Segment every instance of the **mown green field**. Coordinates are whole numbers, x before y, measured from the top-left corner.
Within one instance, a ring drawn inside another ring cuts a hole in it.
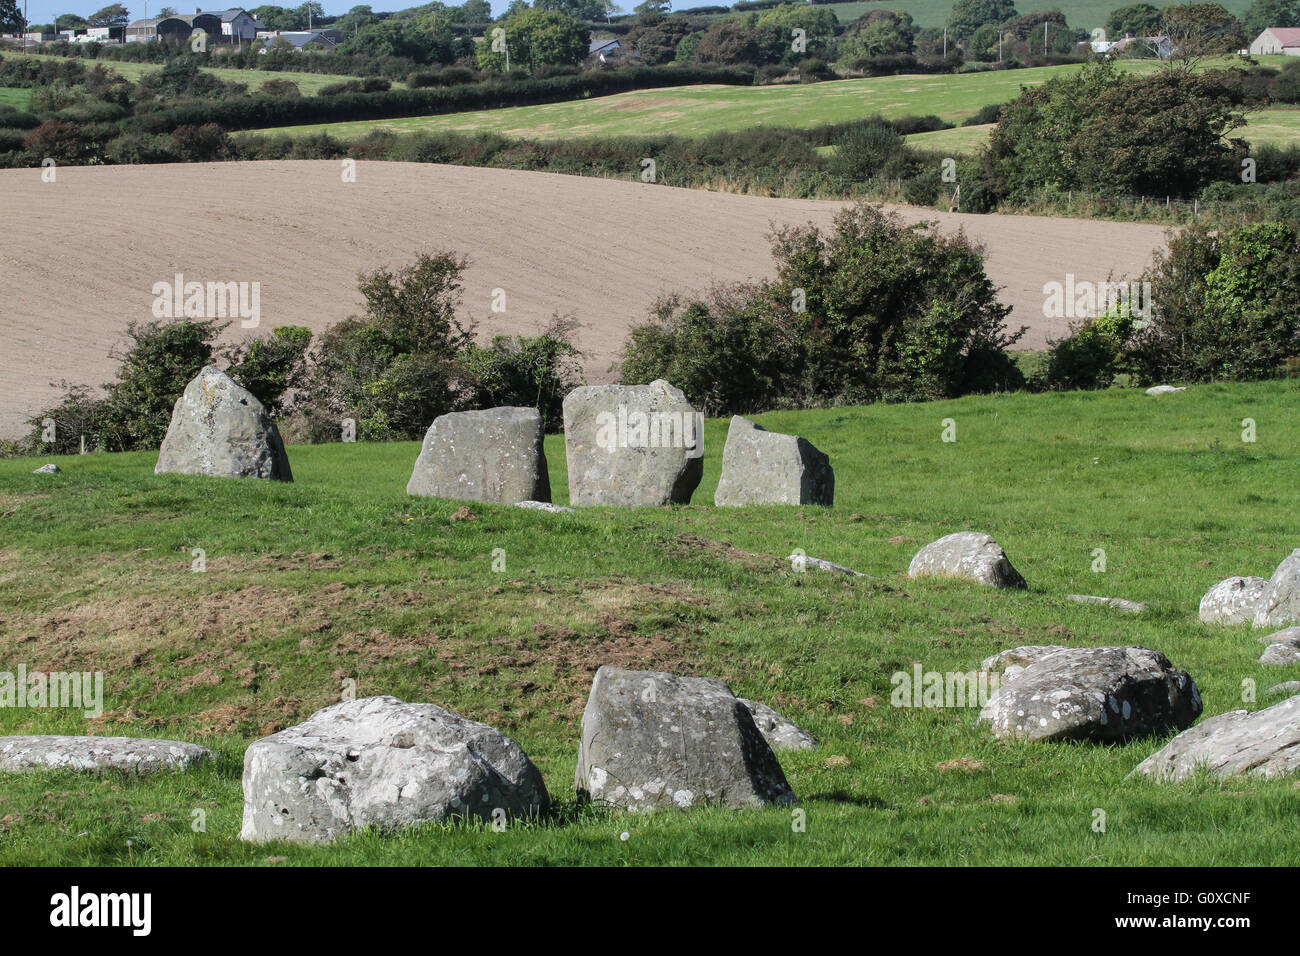
[[[219,68],[203,68],[208,72],[225,81],[247,84],[250,92],[256,92],[263,83],[275,79],[285,79],[295,83],[303,95],[316,95],[323,86],[354,79],[352,77],[287,71],[251,70]],[[134,83],[143,75],[161,70],[163,64],[105,60],[101,61],[86,60],[87,67],[93,67],[97,62]],[[51,59],[43,55],[4,52],[4,58]],[[405,87],[404,83],[394,82],[393,87]]]
[[[1256,633],[1203,627],[1195,615],[1201,594],[1228,574],[1268,574],[1297,544],[1296,448],[1300,446],[1300,386],[1277,382],[1204,386],[1155,400],[1136,390],[969,398],[950,402],[763,414],[765,426],[804,435],[830,455],[836,470],[836,507],[711,508],[726,422],[707,423],[704,479],[692,506],[550,514],[405,496],[417,443],[291,447],[294,485],[153,475],[154,454],[70,456],[58,477],[30,475],[39,460],[0,460],[0,670],[103,670],[106,717],[54,710],[0,710],[0,732],[121,734],[189,739],[214,747],[221,759],[204,769],[154,779],[50,772],[5,778],[0,805],[0,865],[35,864],[1292,864],[1300,789],[1294,779],[1155,784],[1125,776],[1167,738],[1111,746],[998,743],[976,723],[976,710],[891,707],[891,674],[912,669],[967,671],[992,652],[1026,643],[1141,644],[1161,650],[1199,682],[1208,715],[1266,705],[1271,684],[1300,677],[1300,667],[1261,667]],[[434,702],[504,729],[537,761],[557,806],[546,820],[497,832],[481,826],[431,825],[394,836],[360,835],[326,848],[239,842],[241,755],[251,741],[335,701],[349,677],[360,693]],[[577,805],[572,791],[580,715],[594,669],[603,662],[722,677],[739,693],[768,702],[821,738],[819,749],[781,755],[808,826],[795,833],[790,809],[625,815]],[[951,581],[909,581],[904,572],[921,544],[962,528],[992,532],[1031,583],[1027,592],[998,592]],[[864,579],[793,570],[783,558],[795,549],[866,571]],[[1151,613],[1135,617],[1066,600],[1073,591],[1148,601]],[[556,435],[546,443],[556,500],[566,500],[564,445]],[[1244,417],[1257,422],[1258,442],[1242,443]],[[1244,680],[1258,684],[1259,703],[1242,703]],[[956,422],[957,442],[940,441],[944,418]],[[206,572],[191,572],[194,548],[206,551]],[[496,548],[505,550],[505,572],[492,571]],[[1093,571],[1096,548],[1106,550],[1105,572]],[[1105,833],[1092,829],[1097,808],[1106,811]]]
[[[26,109],[30,99],[31,91],[26,89],[16,88],[0,87],[0,105],[7,106],[11,106],[17,109]]]
[[[1037,86],[1058,73],[1079,70],[1077,65],[949,75],[907,75],[830,81],[816,84],[752,87],[703,85],[638,91],[561,103],[439,115],[294,126],[253,131],[301,136],[324,132],[344,140],[359,138],[374,130],[490,132],[542,140],[586,137],[671,133],[691,137],[763,126],[806,128],[858,119],[877,114],[890,118],[912,115],[936,115],[947,122],[960,123],[986,105],[1011,101],[1024,86]],[[1125,69],[1148,71],[1160,68],[1156,61],[1120,61]]]

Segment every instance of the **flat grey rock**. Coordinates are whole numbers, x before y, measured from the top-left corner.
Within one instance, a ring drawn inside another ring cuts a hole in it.
[[[976,532],[957,532],[943,537],[923,547],[910,562],[908,577],[938,576],[962,578],[990,586],[1020,588],[1026,587],[1026,581],[1011,564],[1005,552],[991,536]]]
[[[576,790],[594,802],[636,811],[716,805],[739,808],[791,803],[795,798],[773,751],[747,707],[724,682],[715,679],[681,677],[660,672],[624,670],[606,665],[597,671],[582,719],[579,759],[575,777]]]
[[[1300,694],[1300,680],[1291,680],[1270,687],[1267,691],[1268,694],[1273,695],[1283,694],[1290,696]]]
[[[702,476],[702,438],[696,413],[681,391],[661,379],[644,386],[603,385],[578,387],[567,395],[563,404],[564,425],[570,500],[573,506],[656,506],[688,503]]]
[[[32,471],[33,474],[56,474],[61,473],[61,468],[56,464],[52,463],[48,463]]]
[[[796,571],[801,563],[804,570],[809,568],[820,570],[846,574],[852,576],[865,576],[863,573],[835,563],[811,556],[792,554],[785,559],[791,561]]]
[[[1281,562],[1269,580],[1263,594],[1257,603],[1253,626],[1257,628],[1277,628],[1300,623],[1300,549],[1296,549]]]
[[[739,415],[732,417],[724,449],[721,474],[715,495],[715,506],[733,506],[777,504],[832,506],[834,494],[834,474],[827,456],[802,437],[771,432]]]
[[[814,736],[787,719],[774,709],[763,703],[741,698],[740,702],[749,710],[757,727],[774,751],[796,749],[813,749],[818,745]]]
[[[576,513],[575,509],[563,506],[546,501],[538,501],[528,500],[524,501],[515,502],[516,507],[532,510],[536,510],[551,513]]]
[[[257,842],[279,839],[302,843],[325,843],[367,826],[386,832],[420,822],[470,817],[486,821],[539,815],[550,803],[541,775],[519,746],[495,729],[432,704],[403,702],[389,695],[342,702],[320,710],[300,724],[255,742],[246,750],[242,783],[244,802],[241,839]]]
[[[1300,694],[1255,713],[1239,710],[1208,718],[1196,726],[1180,734],[1137,766],[1130,775],[1147,776],[1159,781],[1178,781],[1193,775],[1202,769],[1218,777],[1250,776],[1277,777],[1300,770]]]
[[[1062,649],[1040,657],[1002,683],[979,714],[979,720],[990,723],[996,737],[1036,741],[1083,739],[1098,742],[1118,742],[1189,725],[1201,714],[1202,702],[1198,688],[1186,672],[1173,668],[1165,656],[1147,648],[1127,646]]]
[[[1067,598],[1078,603],[1101,604],[1128,613],[1142,613],[1148,611],[1149,607],[1145,603],[1117,598],[1090,595],[1070,594]]]
[[[1261,664],[1278,666],[1285,665],[1300,664],[1300,640],[1291,639],[1271,642],[1258,659]]]
[[[1158,385],[1146,389],[1145,394],[1155,396],[1168,394],[1185,391],[1187,387],[1177,387],[1166,385]]]
[[[541,416],[535,407],[497,407],[491,409],[450,413],[437,417],[427,431],[407,487],[409,495],[509,504],[527,500],[549,503],[551,492],[544,446],[544,432]]]
[[[143,773],[183,770],[213,756],[211,750],[192,744],[173,740],[141,738],[46,735],[0,736],[0,771],[23,771],[54,769],[94,773],[108,771]]]
[[[292,473],[278,429],[258,399],[214,366],[206,366],[188,385],[174,407],[170,425],[160,448],[155,474],[173,473],[292,481]]]
[[[1202,622],[1229,625],[1237,625],[1251,622],[1268,585],[1267,579],[1255,576],[1233,576],[1216,584],[1201,598],[1197,615]]]
[[[1289,641],[1300,640],[1300,626],[1291,626],[1258,637],[1258,641],[1262,643],[1269,643],[1283,641]]]

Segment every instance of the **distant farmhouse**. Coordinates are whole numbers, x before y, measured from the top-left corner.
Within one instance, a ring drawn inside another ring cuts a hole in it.
[[[1300,28],[1271,27],[1262,31],[1260,35],[1250,44],[1249,51],[1251,55],[1277,55],[1300,56]]]
[[[1115,56],[1132,51],[1135,46],[1142,52],[1152,52],[1162,60],[1168,58],[1174,51],[1173,45],[1169,37],[1162,35],[1139,38],[1129,35],[1118,41],[1092,41],[1088,44],[1094,53],[1107,56]]]
[[[125,37],[126,42],[150,42],[160,40],[171,40],[177,42],[187,39],[196,29],[207,33],[210,43],[240,43],[253,41],[264,28],[262,23],[239,7],[222,11],[196,11],[192,14],[181,14],[166,17],[136,20],[126,26]]]

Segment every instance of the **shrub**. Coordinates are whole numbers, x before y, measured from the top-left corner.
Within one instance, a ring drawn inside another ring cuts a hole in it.
[[[859,182],[865,181],[883,173],[889,165],[903,155],[905,148],[903,137],[892,125],[882,120],[870,120],[851,127],[838,139],[829,166],[831,172],[849,180]]]
[[[312,336],[310,329],[299,326],[281,326],[273,329],[269,337],[257,337],[226,350],[227,372],[232,379],[255,395],[272,415],[278,412],[284,404],[286,393],[305,384],[306,356]]]
[[[832,233],[824,235],[815,227],[782,230],[774,236],[775,281],[723,287],[700,299],[671,298],[658,304],[650,322],[633,329],[623,352],[622,375],[629,384],[666,376],[712,413],[744,412],[774,406],[949,397],[977,387],[998,387],[1011,380],[1004,352],[1022,333],[1008,333],[1004,325],[1007,313],[985,273],[981,252],[963,235],[945,236],[926,224],[908,225],[872,206],[860,204],[837,215]]]
[[[1127,307],[1118,307],[1101,316],[1083,321],[1071,327],[1071,333],[1064,339],[1051,343],[1044,371],[1045,386],[1054,389],[1093,389],[1109,387],[1121,368],[1128,341],[1134,327],[1134,320]]]
[[[581,382],[577,360],[580,354],[571,338],[578,324],[571,319],[556,319],[538,336],[494,336],[487,348],[469,342],[461,358],[470,387],[469,403],[474,407],[521,406],[538,408],[545,431],[556,432],[563,428],[563,398]]]

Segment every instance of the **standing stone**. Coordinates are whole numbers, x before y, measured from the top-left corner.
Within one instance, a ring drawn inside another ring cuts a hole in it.
[[[1013,675],[1007,677],[979,714],[979,720],[991,723],[996,737],[1036,741],[1084,739],[1100,742],[1120,742],[1173,728],[1181,729],[1190,725],[1201,713],[1202,703],[1198,688],[1186,672],[1173,668],[1165,655],[1143,647],[1094,647],[1059,650],[1040,657]]]
[[[96,773],[108,771],[122,771],[142,774],[185,769],[211,758],[212,751],[190,743],[172,740],[140,738],[48,735],[25,735],[21,736],[0,737],[0,771],[18,772],[49,769]]]
[[[911,561],[908,572],[909,577],[938,576],[961,577],[983,584],[999,587],[1026,588],[1026,581],[1011,564],[1004,551],[990,535],[974,532],[958,532],[944,537],[923,547]]]
[[[1269,627],[1277,628],[1300,623],[1300,549],[1296,549],[1281,562],[1270,578],[1257,604],[1253,625],[1258,628]]]
[[[528,501],[550,502],[551,493],[544,447],[544,430],[538,409],[525,407],[500,407],[484,410],[449,413],[436,418],[427,431],[406,492],[413,495],[506,504]]]
[[[1255,576],[1236,576],[1225,579],[1213,586],[1201,599],[1198,612],[1201,622],[1234,625],[1247,623],[1253,620],[1259,603],[1269,582],[1265,579]]]
[[[827,456],[802,437],[770,432],[753,422],[740,416],[732,416],[724,449],[721,475],[715,495],[715,506],[732,506],[766,504],[833,505],[834,475]]]
[[[572,505],[651,506],[688,503],[702,476],[702,440],[699,417],[681,391],[662,379],[648,385],[626,386],[615,385],[583,386],[565,396],[563,411],[570,499]]]
[[[726,683],[715,679],[682,677],[653,671],[630,671],[606,665],[597,670],[582,720],[576,789],[594,801],[632,810],[711,805],[754,807],[793,802],[794,796],[773,751],[744,702],[736,698]]]
[[[468,816],[494,822],[506,816],[534,816],[546,811],[549,801],[543,778],[519,746],[493,728],[431,704],[405,703],[389,695],[341,702],[316,712],[305,722],[255,742],[246,750],[242,783],[244,803],[241,839],[260,842],[278,838],[301,843],[327,843],[339,836],[370,825],[386,831],[416,823]]]
[[[1164,747],[1140,763],[1130,775],[1144,775],[1160,781],[1178,781],[1193,775],[1202,768],[1218,777],[1245,776],[1277,777],[1300,770],[1300,694],[1255,713],[1238,710],[1212,717],[1178,735]]]
[[[207,365],[188,385],[174,407],[170,425],[161,446],[155,472],[255,478],[293,481],[290,466],[278,429],[259,400],[215,367]]]

